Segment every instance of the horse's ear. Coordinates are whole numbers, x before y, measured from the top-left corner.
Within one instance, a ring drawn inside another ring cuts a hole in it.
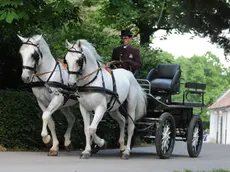
[[[68,49],[72,46],[68,41],[66,38],[65,43],[67,49]]]
[[[41,35],[37,35],[35,38],[36,43],[37,43],[41,40],[42,36],[42,33]]]
[[[17,34],[17,35],[22,42],[25,43],[28,39],[29,38],[25,38]]]

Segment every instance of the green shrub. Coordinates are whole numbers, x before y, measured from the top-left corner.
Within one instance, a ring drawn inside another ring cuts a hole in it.
[[[5,90],[1,90],[0,93],[0,144],[1,144],[8,148],[17,148],[24,149],[39,148],[41,145],[41,138],[40,134],[41,126],[41,121],[38,115],[42,114],[39,109],[34,96],[32,96],[32,93],[26,92],[22,92]]]

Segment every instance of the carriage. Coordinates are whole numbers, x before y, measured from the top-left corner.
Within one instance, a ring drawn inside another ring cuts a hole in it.
[[[136,79],[145,91],[148,97],[147,115],[135,123],[136,127],[134,139],[137,135],[144,139],[155,139],[156,150],[158,155],[161,159],[165,159],[170,157],[173,151],[174,147],[175,141],[182,141],[187,142],[187,147],[188,153],[190,157],[197,157],[200,152],[202,147],[203,133],[203,126],[202,121],[200,117],[202,110],[205,106],[204,101],[204,91],[206,87],[206,84],[188,82],[184,84],[184,89],[180,103],[177,101],[173,101],[172,96],[179,94],[182,83],[181,80],[181,72],[180,65],[176,64],[159,64],[157,69],[152,68],[147,75],[146,79]],[[196,101],[189,100],[189,95],[196,95]],[[200,109],[200,111],[196,112],[195,108],[196,109]]]
[[[105,113],[109,112],[120,125],[120,136],[119,141],[123,159],[129,159],[131,143],[131,139],[139,135],[144,139],[155,139],[157,153],[161,159],[169,158],[173,151],[176,140],[187,141],[187,146],[188,152],[191,157],[197,157],[201,151],[203,138],[203,125],[200,117],[200,113],[195,110],[197,108],[202,110],[205,106],[204,102],[205,84],[188,82],[184,84],[183,99],[181,102],[173,101],[173,95],[179,96],[181,85],[181,72],[180,65],[176,64],[160,64],[157,68],[150,71],[145,79],[140,79],[128,71],[123,69],[119,70],[109,70],[107,65],[100,64],[100,57],[93,46],[86,40],[79,40],[73,44],[66,41],[66,47],[68,50],[64,60],[68,66],[67,70],[52,56],[47,44],[41,35],[36,35],[31,38],[27,38],[19,37],[24,44],[20,51],[23,61],[28,66],[23,66],[22,78],[24,82],[30,82],[34,84],[34,93],[39,101],[39,105],[43,111],[43,125],[41,135],[45,144],[49,144],[52,140],[52,146],[48,154],[54,156],[58,155],[58,141],[56,136],[54,123],[51,116],[54,111],[61,109],[68,122],[68,127],[65,136],[65,147],[67,148],[71,145],[70,135],[75,119],[69,108],[77,103],[84,104],[80,108],[85,127],[86,143],[85,150],[82,152],[83,158],[89,158],[91,153],[91,141],[90,137],[93,136],[95,143],[101,147],[105,145],[105,140],[98,137],[96,133],[97,127]],[[124,135],[125,119],[119,114],[118,109],[126,99],[129,99],[129,114],[126,113],[128,120],[128,140],[126,148],[124,144]],[[51,131],[52,139],[47,130],[47,125]],[[197,95],[196,99],[190,99],[191,95]],[[90,125],[92,111],[94,111],[94,116]],[[135,125],[135,133],[133,137],[134,123]],[[32,58],[28,64],[28,57]],[[138,120],[136,115],[139,115],[140,119]],[[102,85],[98,87],[98,82]],[[81,81],[80,85],[76,84]],[[107,85],[105,88],[105,80]],[[148,104],[146,107],[146,100]],[[35,72],[40,71],[40,73]]]
[[[147,96],[148,103],[147,110],[147,114],[139,120],[135,122],[135,132],[132,139],[131,147],[135,146],[135,141],[137,137],[147,141],[155,140],[155,143],[157,154],[161,159],[166,159],[171,156],[175,145],[175,141],[182,141],[187,142],[187,150],[190,157],[198,157],[202,148],[203,140],[203,124],[200,116],[202,112],[202,109],[206,107],[204,103],[204,97],[206,85],[200,83],[188,82],[184,83],[182,82],[180,64],[159,64],[156,69],[152,68],[147,75],[146,79],[139,79],[140,70],[136,71],[134,75],[138,82],[145,91]],[[172,98],[175,95],[179,95],[182,84],[184,84],[184,89],[182,93],[182,101],[173,101]],[[94,144],[94,154],[98,152],[100,148]],[[191,99],[191,95],[196,95],[196,101],[189,100],[189,95]]]

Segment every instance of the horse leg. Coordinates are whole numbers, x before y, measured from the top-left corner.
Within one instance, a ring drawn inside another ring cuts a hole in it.
[[[89,132],[90,120],[90,114],[80,103],[80,109],[83,119],[84,125],[84,129],[86,140],[86,144],[85,149],[81,154],[80,158],[84,159],[88,159],[90,157],[91,151],[91,136]]]
[[[42,117],[43,121],[43,126],[42,130],[41,135],[43,138],[48,138],[49,134],[48,136],[47,126],[48,124],[49,129],[50,129],[53,140],[53,145],[48,154],[53,156],[57,155],[58,149],[58,145],[59,143],[56,136],[55,128],[55,124],[51,116],[52,114],[62,106],[64,99],[65,98],[61,95],[56,95],[52,100],[49,105],[43,113]]]
[[[134,121],[135,121],[136,110],[137,106],[137,101],[138,99],[137,94],[134,94],[135,87],[131,87],[131,88],[128,95],[127,100],[128,100],[127,103],[128,120],[128,126],[127,128],[128,132],[128,136],[126,148],[124,152],[122,154],[122,159],[128,159],[130,156],[130,150],[131,142],[135,127]]]
[[[48,154],[48,155],[50,154],[57,155],[57,153],[59,142],[57,138],[55,130],[55,126],[54,122],[52,118],[51,117],[48,123],[48,127],[51,132],[52,138],[52,140],[50,136],[51,135],[48,135],[44,137],[42,137],[43,142],[47,145],[45,146],[49,146],[52,145],[52,146]],[[39,100],[37,100],[38,104],[43,112],[44,113],[46,109],[45,105]]]
[[[118,110],[110,112],[110,116],[115,120],[118,122],[120,129],[120,135],[119,140],[120,148],[120,152],[124,152],[126,148],[124,143],[125,131],[125,117],[118,111],[120,110]]]
[[[66,118],[68,123],[68,127],[64,136],[65,139],[64,144],[65,147],[67,151],[70,151],[71,147],[71,133],[73,126],[75,122],[75,117],[70,108],[68,107],[64,107],[66,108],[61,108],[60,111],[64,114]]]
[[[43,143],[48,147],[50,147],[52,145],[52,141],[50,135],[49,135],[45,137],[42,137]],[[45,111],[47,107],[39,100],[37,99],[38,104],[41,109],[43,112],[44,114],[44,110]]]
[[[131,151],[130,145],[131,147],[131,142],[135,127],[134,122],[133,122],[135,118],[135,110],[129,110],[128,113],[129,113],[128,122],[128,136],[126,148],[124,152],[122,154],[122,159],[128,159],[130,155],[130,149]],[[133,119],[130,119],[131,118]]]
[[[92,135],[92,141],[93,139],[95,143],[100,147],[102,147],[106,148],[107,146],[107,144],[105,140],[100,138],[99,135],[98,137],[96,133]],[[93,114],[91,112],[90,119],[92,123],[93,118]],[[92,142],[91,143],[92,145]]]
[[[99,106],[95,109],[95,114],[92,122],[89,128],[89,132],[91,136],[92,135],[96,134],[97,127],[99,123],[102,119],[104,115],[104,114],[106,111],[106,106],[101,105]]]
[[[58,141],[55,129],[55,124],[53,119],[52,116],[49,118],[48,125],[48,126],[50,130],[52,138],[53,141],[52,146],[49,151],[48,154],[48,156],[56,156],[58,155],[59,145],[59,141]]]

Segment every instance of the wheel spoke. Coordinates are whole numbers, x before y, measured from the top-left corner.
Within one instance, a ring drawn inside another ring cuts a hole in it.
[[[162,143],[161,148],[164,153],[166,153],[169,148],[170,138],[171,131],[170,130],[170,125],[169,121],[165,121],[163,128],[161,143],[161,145]]]
[[[195,153],[196,151],[199,140],[199,128],[198,124],[194,127],[193,133],[192,137],[193,135],[192,142],[192,146],[194,150]]]

